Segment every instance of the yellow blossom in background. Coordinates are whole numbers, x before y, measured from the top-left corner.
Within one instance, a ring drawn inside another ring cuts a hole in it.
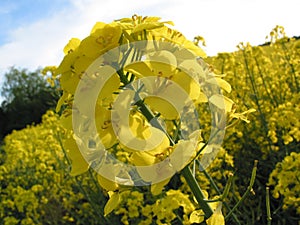
[[[300,176],[299,167],[300,169],[300,154],[293,151],[290,155],[286,156],[282,162],[277,163],[275,168],[270,175],[269,180],[269,184],[275,187],[273,191],[273,195],[276,199],[283,195],[284,208],[287,209],[290,207],[294,207],[299,215],[300,213],[300,203],[299,205],[300,197],[300,189],[298,184]]]
[[[73,37],[63,50],[65,56],[58,67],[47,67],[42,71],[51,85],[59,80],[62,93],[56,109],[60,117],[52,111],[46,113],[41,124],[16,131],[5,137],[0,163],[1,199],[0,213],[3,224],[120,224],[180,224],[203,223],[210,225],[225,224],[225,217],[247,188],[249,164],[252,159],[260,157],[258,182],[253,186],[254,197],[250,197],[235,212],[240,224],[262,223],[266,211],[263,191],[266,185],[270,185],[272,195],[271,208],[274,223],[298,223],[299,214],[299,158],[298,153],[300,136],[299,125],[299,40],[286,37],[283,27],[277,26],[270,34],[270,45],[256,47],[242,43],[237,46],[239,50],[233,53],[221,53],[214,57],[201,59],[206,57],[198,42],[204,42],[203,37],[196,37],[194,42],[188,40],[178,31],[174,30],[170,21],[162,22],[159,17],[142,17],[136,15],[109,23],[97,22],[87,37],[82,40]],[[206,220],[204,211],[193,197],[187,181],[178,175],[188,164],[206,199],[216,198],[227,186],[226,182],[233,170],[237,174],[227,198],[208,204],[214,213]],[[142,106],[148,107],[153,116],[143,115]],[[234,223],[234,217],[226,218],[226,224]],[[234,125],[239,121],[246,121],[246,126],[240,124]],[[222,131],[211,138],[216,129]],[[210,138],[217,143],[207,143]],[[205,165],[205,172],[198,164]],[[226,130],[226,136],[220,148]]]

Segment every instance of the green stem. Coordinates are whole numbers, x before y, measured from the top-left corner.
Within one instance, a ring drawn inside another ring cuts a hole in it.
[[[189,165],[187,165],[181,172],[187,182],[197,201],[204,213],[206,219],[210,217],[213,213],[212,209],[211,208],[208,203],[204,200],[205,198],[205,197],[197,181],[193,175],[189,167]]]
[[[218,187],[217,186],[213,179],[201,165],[199,161],[197,159],[196,163],[197,162],[201,168],[201,170],[204,174],[205,176],[209,181],[212,186],[220,197],[222,194]],[[233,212],[232,215],[232,216],[234,220],[237,224],[241,224],[237,217]],[[223,201],[223,204],[228,211],[230,211],[231,210],[228,204],[224,201]],[[222,201],[223,199],[224,200],[224,196],[222,196]]]
[[[228,180],[225,186],[223,193],[221,197],[222,201],[224,201],[227,197],[229,193],[230,188],[233,181],[233,175],[234,174],[230,173],[228,179]]]
[[[299,90],[299,86],[298,81],[296,75],[296,69],[295,69],[293,64],[291,62],[290,56],[288,54],[288,49],[284,43],[285,42],[281,42],[281,45],[284,53],[285,59],[290,67],[291,75],[291,88],[292,92],[295,92],[294,88],[293,87],[292,82],[295,82],[296,88],[296,92],[298,92]]]
[[[274,99],[274,95],[273,97],[270,91],[268,86],[267,88],[266,80],[264,76],[263,77],[263,73],[259,64],[258,60],[254,55],[254,58],[258,72],[262,80],[263,86],[273,106],[274,107],[278,107],[278,103],[276,99],[275,97]]]
[[[260,118],[264,129],[264,135],[266,139],[268,142],[268,146],[269,150],[271,150],[272,142],[269,136],[268,135],[268,124],[264,113],[262,109],[262,107],[259,101],[259,95],[255,81],[253,71],[250,70],[250,68],[249,64],[247,60],[247,56],[245,50],[243,50],[243,54],[244,60],[245,65],[246,73],[250,79],[251,87],[254,93],[254,100],[259,113]]]
[[[254,162],[254,166],[253,168],[251,177],[249,186],[248,186],[246,191],[242,197],[238,202],[231,210],[227,215],[226,214],[225,220],[228,220],[229,218],[236,209],[238,208],[248,195],[252,189],[252,187],[253,187],[256,175],[258,160],[255,160]]]
[[[197,180],[196,179],[193,175],[189,167],[189,165],[187,165],[181,172],[188,184],[198,203],[205,214],[205,218],[209,218],[213,213],[212,209],[210,207],[206,201],[204,200],[205,196],[204,196],[202,191],[198,184]],[[151,120],[151,124],[157,128],[163,131],[167,134],[165,130],[159,122],[159,121],[155,119],[155,117],[152,112],[147,105],[145,105],[143,101],[140,100],[136,102],[136,105],[139,106],[140,110],[149,122]],[[168,135],[171,145],[175,145],[175,142],[171,139],[169,135]]]
[[[267,224],[270,225],[271,225],[271,219],[272,221],[270,206],[270,200],[269,187],[266,187],[266,201],[267,217]]]

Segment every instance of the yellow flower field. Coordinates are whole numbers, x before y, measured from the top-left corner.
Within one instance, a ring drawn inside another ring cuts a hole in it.
[[[126,18],[107,24],[98,22],[84,40],[72,38],[64,49],[65,56],[59,66],[44,69],[52,72],[52,80],[59,79],[62,94],[55,112],[50,110],[43,116],[42,124],[34,125],[7,135],[1,148],[0,171],[1,190],[0,223],[5,225],[18,224],[196,224],[216,225],[227,224],[272,224],[276,224],[297,225],[300,220],[300,92],[300,39],[286,37],[282,27],[276,26],[269,36],[269,42],[262,46],[252,46],[240,42],[237,52],[220,54],[207,58],[198,44],[200,36],[193,41],[188,40],[179,32],[172,28],[172,21],[161,22],[159,17],[141,17],[136,15],[131,18]],[[270,187],[270,196],[265,190]],[[90,105],[89,100],[94,101],[94,105]],[[88,73],[93,68],[96,72]]]

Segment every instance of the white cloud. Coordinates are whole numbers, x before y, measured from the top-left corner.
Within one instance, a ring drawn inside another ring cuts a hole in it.
[[[225,1],[219,0],[181,1],[177,0],[165,10],[161,10],[161,14],[173,20],[179,29],[190,38],[196,35],[202,35],[206,40],[208,45],[207,50],[208,54],[215,54],[221,51],[231,51],[235,50],[235,46],[240,42],[249,42],[254,45],[261,44],[265,41],[265,37],[277,24],[286,27],[287,35],[296,35],[300,33],[300,28],[298,24],[299,19],[299,15],[297,7],[298,4],[296,0],[287,0],[283,2],[276,0],[253,0],[249,1],[243,0],[229,0]]]
[[[10,41],[0,47],[0,72],[9,67],[14,65],[31,69],[35,69],[39,66],[52,65],[57,65],[63,57],[62,49],[71,37],[76,37],[83,38],[88,35],[90,30],[96,21],[110,22],[114,19],[131,16],[135,13],[146,15],[162,16],[164,20],[174,20],[177,29],[183,32],[187,37],[191,39],[196,35],[201,35],[206,39],[208,47],[205,49],[210,54],[215,54],[220,51],[231,51],[235,50],[235,46],[241,41],[248,41],[252,44],[259,44],[264,42],[264,38],[273,27],[278,24],[285,26],[288,35],[299,35],[300,31],[300,27],[296,24],[299,20],[297,10],[297,0],[286,0],[285,2],[274,0],[254,0],[250,1],[242,0],[160,0],[144,1],[126,0],[128,1],[116,0],[107,1],[101,0],[76,0],[72,2],[73,6],[59,10],[49,18],[34,22],[25,27],[14,28],[10,33]]]
[[[48,18],[32,23],[25,27],[21,27],[10,30],[10,41],[0,47],[0,72],[11,66],[25,67],[31,69],[35,69],[39,66],[58,64],[63,56],[62,49],[71,37],[76,37],[83,38],[88,35],[90,30],[97,21],[109,22],[115,19],[126,16],[130,16],[137,12],[143,13],[143,7],[147,8],[159,3],[159,0],[154,0],[149,3],[136,2],[132,0],[126,1],[120,1],[116,0],[112,1],[104,1],[78,0],[73,2],[72,0],[73,6],[59,11],[50,18]]]

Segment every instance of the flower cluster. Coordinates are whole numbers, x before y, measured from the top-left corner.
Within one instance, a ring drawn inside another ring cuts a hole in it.
[[[272,173],[272,184],[277,187],[274,193],[278,193],[279,189],[284,187],[277,182],[276,176],[280,174],[271,172],[275,169],[276,164],[281,162],[286,156],[299,151],[299,116],[299,89],[300,91],[299,80],[300,40],[286,37],[284,31],[283,27],[277,26],[270,33],[270,41],[263,45],[259,46],[254,46],[242,43],[238,45],[239,50],[232,53],[221,53],[214,57],[207,59],[217,73],[224,73],[233,90],[229,95],[242,109],[252,108],[257,109],[255,113],[251,114],[251,123],[246,126],[240,124],[228,130],[224,143],[224,148],[231,150],[235,160],[235,166],[242,169],[238,171],[240,179],[238,184],[240,188],[244,185],[246,181],[242,181],[249,173],[251,165],[248,160],[260,159],[260,176],[258,177],[260,185],[260,190],[265,190],[264,185],[267,185],[269,176]],[[253,207],[264,202],[264,197],[254,199],[251,203]],[[281,190],[280,194],[289,193],[295,191],[291,186],[286,186],[287,190]],[[271,204],[277,205],[282,203],[280,199],[272,199]],[[297,175],[296,171],[291,171],[288,179]],[[255,196],[264,196],[265,192],[259,191]],[[281,220],[280,214],[274,216],[273,220]],[[288,203],[284,200],[286,205],[294,205],[290,200]]]
[[[19,131],[15,131],[11,134],[5,137],[3,148],[1,154],[5,156],[3,162],[0,166],[0,174],[1,192],[0,196],[1,202],[0,208],[1,222],[8,225],[15,224],[68,224],[72,223],[81,224],[90,223],[97,224],[98,220],[95,212],[92,206],[93,202],[89,202],[86,194],[98,193],[89,176],[82,177],[75,179],[69,176],[69,165],[63,153],[61,142],[64,138],[64,133],[59,123],[58,117],[53,111],[49,111],[44,115],[42,124],[35,126],[31,126]],[[102,202],[106,198],[102,195]],[[86,186],[90,188],[84,190]]]
[[[277,163],[276,167],[270,175],[269,180],[269,185],[274,185],[275,187],[272,195],[276,198],[283,196],[284,200],[282,201],[284,202],[283,209],[291,208],[291,207],[295,208],[298,214],[300,214],[300,186],[299,184],[300,174],[299,170],[300,166],[300,153],[292,152],[290,155],[286,156],[282,162]]]
[[[65,56],[61,63],[54,73],[54,77],[59,79],[63,94],[58,103],[56,110],[61,112],[61,122],[65,129],[67,137],[63,144],[72,163],[71,174],[76,176],[88,171],[91,167],[98,173],[97,178],[99,184],[108,193],[110,198],[105,207],[104,211],[105,215],[111,212],[121,200],[122,192],[127,190],[127,186],[151,185],[151,193],[158,196],[172,176],[186,167],[195,157],[202,156],[201,161],[206,167],[211,163],[222,142],[227,118],[247,120],[246,115],[237,113],[233,101],[222,95],[223,91],[231,93],[231,86],[224,80],[222,75],[216,75],[202,59],[206,54],[194,43],[188,40],[179,32],[171,28],[172,22],[160,22],[160,18],[134,16],[107,24],[98,22],[93,28],[89,36],[82,40],[73,37],[64,49]],[[206,117],[207,113],[202,110],[211,111],[211,117]],[[211,131],[214,138],[208,138]]]

